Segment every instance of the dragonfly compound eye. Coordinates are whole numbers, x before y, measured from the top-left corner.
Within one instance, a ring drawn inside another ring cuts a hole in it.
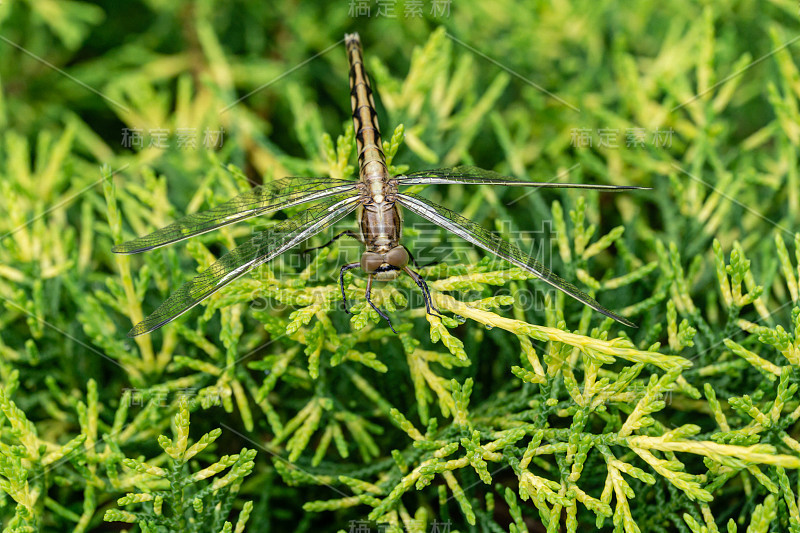
[[[393,248],[386,253],[385,258],[385,262],[395,267],[401,268],[408,264],[409,260],[409,255],[407,251],[404,246],[400,245]]]
[[[381,265],[386,262],[385,255],[380,253],[372,252],[367,251],[362,254],[361,262],[361,267],[364,272],[369,273],[373,273],[379,269]]]

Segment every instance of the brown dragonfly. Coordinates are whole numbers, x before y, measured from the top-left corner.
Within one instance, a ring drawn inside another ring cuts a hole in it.
[[[359,36],[355,33],[344,35],[350,68],[349,77],[359,165],[358,181],[308,177],[288,177],[257,187],[209,210],[184,217],[150,234],[113,247],[113,252],[124,254],[139,253],[177,242],[248,218],[310,202],[321,202],[253,237],[228,253],[177,290],[148,317],[133,327],[128,336],[148,333],[172,321],[239,277],[259,266],[272,260],[355,211],[360,232],[342,232],[332,240],[347,234],[356,238],[366,247],[360,261],[343,265],[339,277],[346,312],[347,306],[344,285],[344,272],[360,267],[367,275],[365,298],[372,308],[392,326],[388,316],[371,301],[372,280],[389,281],[404,273],[410,276],[423,292],[427,313],[435,314],[430,292],[423,278],[408,265],[414,260],[406,247],[400,243],[402,231],[402,207],[489,252],[536,275],[539,279],[601,313],[627,326],[636,327],[633,323],[600,305],[597,301],[557,275],[515,246],[455,212],[419,196],[400,190],[410,185],[453,184],[495,185],[540,188],[575,188],[617,191],[644,187],[556,183],[523,181],[471,166],[426,170],[392,176],[387,169],[371,87],[365,70]]]

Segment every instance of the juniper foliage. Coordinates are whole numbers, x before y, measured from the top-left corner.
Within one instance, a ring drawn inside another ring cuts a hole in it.
[[[0,4],[0,127],[0,301],[0,513],[5,531],[86,531],[128,527],[133,531],[347,530],[383,527],[388,531],[582,531],[799,532],[800,404],[800,236],[798,229],[798,7],[789,0],[694,3],[682,0],[621,6],[609,1],[452,3],[448,18],[425,12],[422,17],[384,17],[350,18],[347,5],[179,2],[38,2]],[[342,313],[336,275],[341,262],[356,259],[359,248],[342,240],[311,255],[293,253],[233,283],[191,313],[151,335],[127,340],[124,333],[181,283],[251,234],[283,220],[279,212],[136,257],[112,255],[110,246],[222,202],[260,181],[291,175],[350,177],[355,161],[344,52],[338,47],[285,76],[286,72],[336,41],[355,24],[362,35],[393,171],[472,163],[518,177],[650,186],[654,191],[611,195],[588,192],[427,187],[422,193],[526,247],[544,249],[556,270],[641,327],[627,330],[558,293],[548,292],[530,274],[457,243],[455,238],[407,220],[406,243],[421,255],[448,252],[444,262],[421,269],[444,319],[425,314],[416,286],[407,278],[375,288],[374,297],[396,323],[396,336],[364,301],[364,278],[351,273],[345,278],[352,315]],[[122,134],[143,134],[142,144],[121,147]],[[225,141],[211,149],[203,144],[221,132]]]

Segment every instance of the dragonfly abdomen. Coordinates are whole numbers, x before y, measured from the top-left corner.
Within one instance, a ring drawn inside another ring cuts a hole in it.
[[[377,113],[374,106],[374,101],[368,77],[364,68],[359,34],[345,34],[345,39],[350,67],[349,76],[350,81],[352,114],[356,136],[361,181],[369,182],[388,179],[388,170],[385,163],[385,156],[382,150],[382,145]]]

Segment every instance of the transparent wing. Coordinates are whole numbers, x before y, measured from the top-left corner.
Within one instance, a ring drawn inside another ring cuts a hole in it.
[[[553,182],[533,182],[521,180],[491,171],[471,166],[460,166],[458,167],[419,171],[394,177],[400,186],[423,184],[479,184],[534,187],[539,188],[576,188],[613,191],[635,189],[647,189],[644,187],[563,183]]]
[[[539,262],[525,254],[522,250],[498,237],[479,225],[452,211],[413,194],[403,193],[397,195],[398,201],[402,206],[473,244],[486,250],[518,266],[535,274],[542,280],[595,310],[627,326],[636,327],[633,323],[605,308],[590,296],[555,274]]]
[[[127,334],[132,337],[150,332],[173,320],[193,307],[212,294],[254,268],[273,259],[304,240],[329,227],[355,209],[358,204],[358,196],[342,195],[319,205],[303,211],[297,215],[278,224],[269,230],[260,232],[248,241],[229,252],[197,276],[185,283],[148,317],[137,325]]]
[[[116,253],[129,254],[147,251],[211,231],[217,228],[269,212],[343,193],[354,188],[358,182],[343,180],[334,180],[327,178],[290,177],[259,186],[209,210],[185,216],[169,225],[149,234],[113,247],[112,251]]]

